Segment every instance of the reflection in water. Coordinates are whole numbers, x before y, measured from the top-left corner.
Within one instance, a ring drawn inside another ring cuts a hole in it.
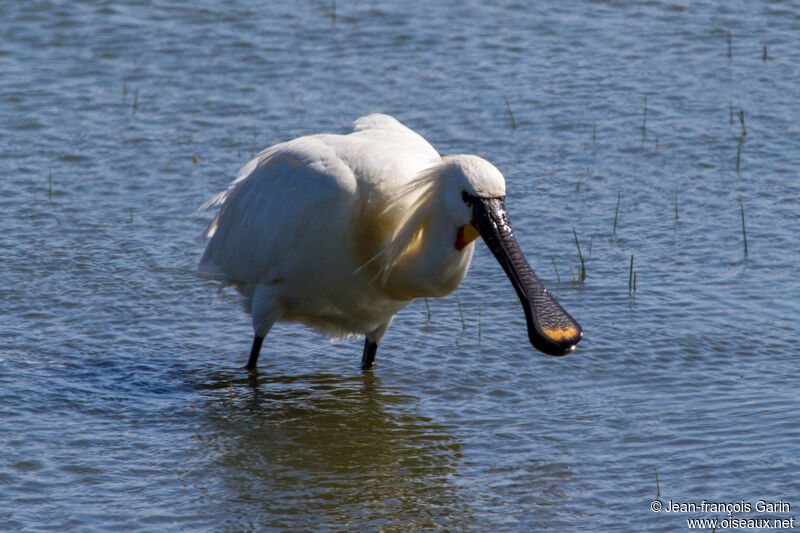
[[[223,506],[230,521],[220,520],[235,529],[245,526],[241,520],[250,520],[248,527],[353,529],[357,528],[410,531],[455,527],[469,521],[467,506],[461,505],[452,479],[461,456],[460,446],[444,427],[412,412],[415,398],[383,388],[380,377],[367,373],[353,377],[318,374],[291,377],[261,376],[233,381],[233,394],[230,379],[211,380],[206,387],[220,390],[208,413],[214,428],[200,438],[217,451],[217,464],[211,466],[216,477],[222,472],[228,501]]]

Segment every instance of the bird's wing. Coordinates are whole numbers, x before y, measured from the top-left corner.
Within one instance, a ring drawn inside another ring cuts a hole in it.
[[[374,113],[356,119],[353,124],[354,128],[354,131],[358,131],[374,129],[380,129],[393,130],[413,133],[414,135],[418,135],[412,130],[405,126],[393,117],[385,114]]]
[[[352,171],[335,152],[334,148],[317,137],[304,137],[271,147],[246,165],[228,190],[215,197],[209,205],[222,204],[219,213],[212,221],[205,234],[211,238],[199,266],[199,272],[207,277],[240,283],[258,282],[278,278],[304,257],[297,256],[318,240],[335,238],[334,233],[343,231],[350,221],[348,215],[355,201],[357,185]]]
[[[304,137],[273,146],[245,165],[229,188],[212,199],[202,207],[222,206],[205,233],[211,239],[200,262],[199,273],[212,278],[242,283],[257,282],[276,278],[295,265],[318,260],[319,253],[335,243],[354,243],[359,250],[353,270],[375,256],[391,239],[419,192],[409,188],[420,173],[442,159],[424,138],[388,115],[372,114],[355,120],[354,132],[348,135],[323,134]],[[362,229],[347,233],[355,227]]]

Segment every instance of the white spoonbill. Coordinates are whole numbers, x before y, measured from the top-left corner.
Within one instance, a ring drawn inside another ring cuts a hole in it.
[[[582,337],[580,325],[548,294],[526,261],[514,237],[505,208],[505,178],[492,164],[474,155],[441,156],[424,138],[388,115],[373,114],[355,120],[354,132],[346,135],[322,134],[302,137],[270,147],[246,164],[228,189],[211,199],[204,207],[221,206],[205,233],[210,240],[199,264],[200,274],[235,286],[245,299],[245,309],[251,313],[254,336],[247,369],[255,369],[264,337],[277,321],[299,322],[332,337],[366,335],[361,368],[371,368],[379,344],[395,314],[416,298],[446,296],[459,286],[468,271],[476,237],[481,236],[510,279],[523,305],[530,342],[536,349],[551,355],[567,355]]]

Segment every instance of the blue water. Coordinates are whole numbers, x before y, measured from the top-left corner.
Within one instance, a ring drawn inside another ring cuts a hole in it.
[[[0,8],[0,527],[4,531],[431,531],[685,531],[688,518],[729,516],[725,513],[651,511],[651,503],[788,501],[790,512],[733,514],[734,518],[800,518],[800,431],[798,350],[800,217],[800,68],[800,10],[784,2],[676,2],[465,3],[357,2],[254,3],[231,0],[180,5],[169,2],[3,2]],[[456,296],[413,304],[399,314],[382,343],[374,373],[360,373],[360,341],[328,341],[297,325],[277,325],[266,340],[257,378],[244,372],[252,331],[234,290],[221,291],[193,273],[205,245],[199,237],[213,214],[196,208],[228,184],[240,166],[263,147],[307,133],[347,131],[353,119],[371,112],[390,113],[422,134],[442,153],[475,153],[493,162],[506,176],[510,219],[535,271],[585,330],[584,342],[568,358],[550,359],[531,350],[513,289],[487,249],[479,245],[470,274]],[[581,283],[575,236],[579,239],[587,276]],[[637,291],[628,289],[633,254]]]

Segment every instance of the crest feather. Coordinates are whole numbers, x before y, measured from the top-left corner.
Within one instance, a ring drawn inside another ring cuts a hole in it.
[[[385,286],[393,269],[421,236],[426,222],[432,211],[440,194],[442,181],[438,164],[423,171],[413,180],[403,187],[398,196],[403,197],[415,194],[412,208],[405,210],[400,218],[393,236],[387,245],[371,259],[359,268],[356,273],[374,261],[380,261],[381,265],[375,277],[380,279],[381,286]],[[397,208],[397,204],[385,206],[384,213]]]

